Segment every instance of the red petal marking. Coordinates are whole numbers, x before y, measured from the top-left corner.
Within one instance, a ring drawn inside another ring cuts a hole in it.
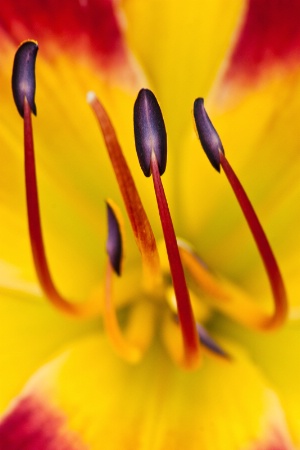
[[[112,56],[120,55],[125,51],[125,47],[119,21],[116,13],[113,0],[54,0],[45,3],[39,0],[31,0],[29,4],[27,0],[20,0],[16,2],[12,1],[4,2],[1,8],[0,27],[10,35],[17,43],[32,36],[42,44],[43,40],[58,42],[60,46],[74,46],[74,44],[86,45],[93,50],[102,61],[109,61]]]
[[[51,408],[32,396],[29,396],[21,399],[0,423],[0,448],[7,450],[81,450],[87,450],[87,448],[76,434],[67,429],[66,422],[63,416],[58,413],[54,412]]]
[[[300,4],[299,0],[248,0],[244,19],[239,32],[237,41],[233,50],[225,77],[227,79],[234,78],[241,75],[250,79],[259,76],[261,72],[266,66],[278,63],[285,64],[292,62],[300,57],[300,29],[299,25],[300,9]]]
[[[270,429],[267,437],[262,442],[258,442],[252,446],[251,446],[249,450],[294,450],[295,448],[290,440],[290,438],[285,434],[284,430],[278,428],[278,429],[274,426],[275,427]]]

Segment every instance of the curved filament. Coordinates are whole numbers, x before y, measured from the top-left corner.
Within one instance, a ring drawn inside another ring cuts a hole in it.
[[[31,114],[31,110],[28,102],[25,96],[24,103],[24,139],[25,161],[25,171],[26,193],[27,211],[29,231],[31,247],[35,268],[40,285],[46,296],[53,305],[62,311],[68,314],[78,316],[92,316],[100,312],[100,306],[95,301],[85,302],[81,304],[76,304],[62,296],[57,289],[52,278],[47,260],[42,231],[40,214],[35,161],[32,127]]]
[[[272,329],[282,325],[287,315],[288,307],[286,291],[280,270],[265,233],[259,221],[252,205],[245,191],[230,165],[224,154],[220,151],[220,163],[234,192],[243,212],[255,241],[266,270],[274,299],[274,312],[270,315],[261,314],[257,324],[259,328],[266,329]]]

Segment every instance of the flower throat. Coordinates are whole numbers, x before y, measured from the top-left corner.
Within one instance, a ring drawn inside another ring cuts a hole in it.
[[[167,134],[161,110],[154,94],[149,89],[142,89],[138,94],[134,107],[134,132],[137,154],[142,171],[146,177],[152,177],[162,228],[176,303],[175,311],[164,307],[163,329],[173,330],[163,334],[169,353],[180,366],[189,369],[197,368],[204,350],[228,360],[230,356],[212,339],[200,323],[192,305],[190,289],[186,280],[186,274],[201,291],[205,293],[211,306],[247,326],[259,330],[270,330],[281,326],[287,316],[287,300],[285,288],[279,268],[267,238],[252,206],[242,186],[226,158],[221,141],[205,110],[203,99],[199,98],[194,102],[194,119],[201,144],[212,166],[219,172],[222,168],[236,196],[255,241],[269,280],[273,297],[274,309],[273,314],[268,314],[255,305],[248,295],[239,295],[216,277],[203,265],[196,252],[187,244],[179,241],[176,237],[161,177],[166,170],[167,160]],[[29,40],[22,43],[16,52],[13,69],[12,82],[13,95],[18,110],[24,121],[24,152],[27,213],[30,241],[35,269],[42,290],[51,303],[65,313],[81,317],[98,315],[100,308],[98,303],[94,300],[77,304],[64,297],[55,286],[49,268],[44,243],[40,217],[31,114],[36,114],[35,97],[35,64],[38,48],[36,41]],[[143,288],[149,298],[150,292],[165,291],[165,284],[155,237],[116,135],[114,128],[103,106],[94,93],[90,92],[86,97],[98,121],[119,187],[139,252],[141,256],[143,272]],[[113,347],[123,358],[131,362],[138,362],[151,341],[158,305],[136,304],[134,317],[136,321],[146,317],[145,333],[140,339],[128,339],[119,323],[112,294],[113,274],[121,276],[123,257],[123,238],[121,213],[112,200],[107,200],[108,234],[106,249],[108,256],[105,284],[103,317],[106,329]]]

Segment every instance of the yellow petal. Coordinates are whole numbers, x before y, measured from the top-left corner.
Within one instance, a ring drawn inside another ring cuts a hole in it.
[[[65,317],[55,310],[42,299],[32,294],[22,294],[11,289],[1,289],[0,314],[1,319],[0,336],[0,375],[1,384],[0,407],[1,411],[20,390],[29,377],[55,353],[61,346],[92,329],[101,325],[96,322],[86,321],[79,321]]]
[[[300,366],[299,360],[295,347],[300,338],[300,332],[299,323],[291,323],[281,330],[271,334],[261,335],[245,330],[236,325],[217,320],[214,324],[214,328],[220,333],[227,336],[231,339],[238,340],[240,344],[247,348],[249,353],[259,366],[274,388],[286,413],[287,420],[290,426],[291,433],[294,437],[296,443],[300,445],[300,432],[299,428],[300,406],[300,393],[299,388]]]
[[[0,427],[0,440],[7,435],[7,428],[12,433],[14,418],[20,414],[25,400],[41,406],[24,414],[24,420],[30,424],[28,434],[34,437],[34,433],[43,434],[45,430],[40,430],[39,410],[46,414],[50,409],[52,416],[64,417],[63,427],[67,430],[66,439],[71,434],[80,435],[82,442],[92,449],[166,449],[222,449],[260,448],[269,449],[281,446],[286,449],[292,449],[284,415],[277,397],[270,389],[260,373],[238,349],[230,347],[235,359],[232,363],[209,361],[199,371],[191,373],[177,368],[169,361],[160,347],[154,347],[141,364],[133,368],[114,356],[103,339],[96,337],[90,337],[72,347],[55,360],[42,368],[29,382]],[[21,432],[18,437],[21,443],[23,437]]]
[[[212,83],[227,52],[245,2],[238,0],[231,1],[230,5],[224,0],[202,1],[192,0],[187,3],[183,2],[152,0],[145,2],[137,0],[124,0],[123,4],[129,26],[126,31],[130,46],[146,71],[157,96],[162,105],[168,130],[172,130],[173,135],[169,139],[176,145],[181,145],[182,132],[191,120],[190,114],[194,99],[198,96],[207,95]],[[180,152],[177,148],[177,163]]]

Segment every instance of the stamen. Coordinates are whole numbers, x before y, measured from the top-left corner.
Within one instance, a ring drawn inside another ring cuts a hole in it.
[[[122,275],[121,274],[121,264],[123,255],[122,240],[120,227],[121,219],[120,214],[116,206],[112,204],[112,202],[108,200],[106,203],[107,207],[108,227],[108,236],[106,245],[106,249],[110,260],[111,265],[118,276]],[[119,216],[117,220],[117,216]]]
[[[141,351],[125,339],[120,328],[112,300],[112,277],[113,271],[119,275],[120,275],[120,271],[122,256],[122,246],[121,225],[120,221],[121,217],[120,213],[115,204],[114,205],[110,199],[107,203],[108,227],[108,237],[106,247],[109,258],[109,261],[107,265],[105,291],[105,300],[103,313],[105,328],[106,326],[107,333],[112,345],[118,354],[128,361],[134,363],[139,361],[141,357]]]
[[[261,312],[255,314],[256,318],[255,323],[256,327],[263,329],[273,329],[282,325],[287,315],[287,296],[283,280],[276,260],[264,231],[259,221],[252,205],[245,191],[225,156],[222,145],[217,134],[210,121],[204,109],[202,98],[195,101],[194,112],[196,125],[201,143],[204,142],[205,132],[210,138],[205,140],[206,147],[204,149],[209,159],[218,171],[221,165],[240,205],[255,241],[267,273],[273,296],[274,304],[274,310],[273,314],[269,316]]]
[[[32,40],[22,42],[15,55],[13,67],[12,82],[12,89],[15,103],[22,118],[24,117],[24,100],[26,99],[30,106],[32,112],[36,115],[35,94],[35,65],[38,48],[37,42]]]
[[[281,273],[274,255],[264,231],[259,221],[251,203],[245,191],[225,156],[225,155],[220,154],[220,162],[223,169],[241,207],[256,243],[257,246],[267,272],[273,295],[275,309],[272,315],[261,319],[261,327],[267,329],[275,328],[283,324],[286,318],[288,310],[288,305],[286,292]]]
[[[139,132],[135,138],[137,147],[140,154],[140,159],[148,165],[148,156],[144,157],[142,155],[144,147],[147,155],[151,149],[150,167],[150,171],[153,177],[154,187],[167,251],[177,304],[179,320],[182,332],[184,351],[184,359],[183,364],[187,367],[191,368],[197,366],[199,362],[199,342],[194,318],[188,291],[172,222],[168,206],[160,176],[160,172],[163,171],[159,166],[156,155],[158,154],[160,161],[166,161],[166,155],[161,154],[161,152],[166,152],[166,136],[162,131],[165,127],[159,122],[163,120],[162,114],[157,113],[159,106],[153,94],[149,94],[149,90],[143,90],[143,95],[138,95],[135,106],[135,111],[138,111],[134,117],[138,122],[135,126],[135,131],[143,128],[143,113],[146,119],[145,132]],[[157,145],[158,149],[151,148],[151,144]],[[149,114],[149,103],[151,106],[152,114]],[[154,100],[156,102],[156,106],[151,105]],[[144,169],[148,174],[148,167]],[[151,125],[147,122],[152,119]],[[145,96],[149,98],[145,102]]]
[[[204,327],[197,322],[196,327],[200,342],[201,342],[203,351],[207,353],[211,356],[212,355],[223,358],[224,359],[230,360],[231,358],[229,354],[215,341]],[[175,322],[178,324],[178,317],[176,314],[174,317]]]
[[[100,308],[94,301],[83,304],[75,304],[64,298],[57,290],[51,276],[47,260],[43,239],[39,207],[38,191],[35,165],[35,161],[31,114],[31,110],[35,111],[34,98],[35,94],[34,89],[36,84],[31,82],[36,77],[29,71],[34,70],[34,64],[31,59],[36,55],[37,49],[36,43],[26,41],[18,50],[14,65],[13,76],[13,88],[16,105],[24,121],[25,179],[28,223],[31,247],[35,268],[42,290],[50,301],[58,308],[64,312],[72,315],[89,316],[94,315],[99,312]],[[26,68],[22,68],[22,64],[26,64]],[[21,107],[20,101],[23,101],[23,106]],[[21,81],[24,75],[24,82]],[[18,72],[23,75],[18,75]]]
[[[215,341],[209,334],[205,329],[204,327],[197,323],[197,329],[199,337],[204,348],[206,348],[210,353],[225,359],[230,360],[231,358],[229,354],[218,344]]]
[[[204,98],[197,98],[194,103],[194,110],[195,122],[201,144],[209,160],[214,168],[220,173],[220,152],[224,153],[224,151],[220,138],[208,116],[204,107]]]
[[[160,176],[164,173],[166,167],[167,157],[167,138],[165,126],[161,110],[153,93],[148,89],[141,89],[134,106],[134,129],[136,149],[140,165],[145,176],[148,177],[152,174],[150,169],[152,152],[154,152],[159,169]]]
[[[89,92],[87,98],[88,103],[90,104],[95,114],[101,129],[109,156],[116,176],[123,199],[136,241],[138,247],[142,257],[143,265],[145,272],[145,282],[153,286],[153,283],[157,283],[161,281],[160,264],[155,238],[150,224],[144,209],[128,166],[123,154],[114,129],[112,124],[104,108],[97,97],[93,92]]]

